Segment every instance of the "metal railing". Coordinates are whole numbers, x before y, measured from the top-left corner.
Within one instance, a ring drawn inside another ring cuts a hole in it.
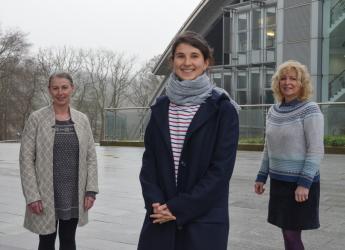
[[[145,131],[150,115],[150,109],[147,107],[132,107],[130,108],[109,108],[105,110],[105,141],[143,141]],[[254,143],[262,143],[265,135],[265,125],[267,112],[271,105],[272,104],[263,104],[259,105],[241,105],[241,110],[239,111],[240,133],[240,137],[243,142]],[[318,104],[324,116],[325,136],[336,136],[341,135],[345,136],[345,102],[327,102]]]
[[[345,11],[345,1],[343,0],[338,0],[333,6],[330,11],[330,26],[331,26],[336,23],[337,20],[343,15],[344,15]]]
[[[336,76],[333,80],[329,82],[329,99],[330,99],[336,96],[336,94],[342,90],[343,89],[345,89],[345,68],[343,71]]]

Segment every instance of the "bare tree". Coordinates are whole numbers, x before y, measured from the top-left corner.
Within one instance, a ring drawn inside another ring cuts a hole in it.
[[[104,138],[104,109],[108,107],[119,107],[122,98],[127,95],[125,95],[126,90],[129,85],[132,78],[132,71],[134,63],[134,59],[126,59],[122,54],[118,54],[112,51],[106,50],[89,50],[84,52],[84,57],[83,61],[84,65],[84,70],[87,74],[89,81],[88,86],[91,86],[92,90],[92,94],[94,102],[97,106],[97,111],[99,115],[100,121],[96,121],[97,126],[99,133],[97,134],[100,139]]]
[[[17,93],[13,93],[13,96],[15,96],[15,102],[13,106],[17,115],[17,121],[16,123],[18,131],[21,131],[24,127],[25,122],[31,112],[36,109],[36,106],[40,106],[40,99],[37,95],[38,80],[41,76],[36,63],[32,58],[28,58],[23,61],[14,77],[13,82],[16,87],[15,92]]]
[[[26,55],[28,50],[29,44],[26,40],[26,34],[20,31],[16,30],[9,30],[4,32],[0,30],[0,97],[0,139],[8,139],[13,131],[11,124],[13,119],[14,114],[12,113],[14,106],[12,101],[16,93],[15,89],[16,87],[13,81],[13,77],[17,72],[20,64],[22,60]]]
[[[113,54],[113,60],[111,61],[110,68],[111,71],[110,84],[112,87],[112,92],[109,106],[114,108],[119,107],[124,98],[127,97],[126,95],[128,88],[133,82],[135,78],[136,74],[133,74],[134,68],[134,64],[137,58],[133,57],[128,59],[122,54],[119,55]]]
[[[50,104],[50,98],[47,90],[48,80],[49,76],[54,72],[63,71],[70,73],[73,77],[76,88],[72,101],[75,107],[88,115],[96,138],[104,138],[104,109],[108,107],[119,107],[129,95],[128,92],[129,87],[136,82],[137,74],[145,74],[142,72],[134,73],[135,58],[128,58],[121,54],[107,50],[86,50],[69,48],[65,47],[61,48],[41,48],[33,57],[29,57],[27,52],[30,45],[26,41],[26,35],[19,31],[12,31],[2,32],[0,29],[0,93],[2,97],[0,100],[0,139],[12,138],[16,131],[21,131],[28,116],[34,109]]]
[[[19,63],[20,59],[27,53],[27,50],[30,45],[26,40],[26,34],[18,30],[10,30],[3,32],[0,28],[0,79],[10,75],[12,71],[8,66],[14,64]]]
[[[143,65],[138,71],[135,78],[132,82],[129,93],[128,98],[131,103],[136,106],[143,107],[147,107],[151,101],[157,88],[159,87],[163,78],[162,76],[158,76],[153,74],[152,72],[154,68],[160,57],[161,56],[155,56]]]
[[[38,85],[43,99],[46,104],[48,104],[50,99],[48,95],[47,88],[47,82],[49,77],[52,73],[64,71],[70,73],[73,77],[75,81],[78,81],[82,74],[81,70],[82,64],[82,50],[79,49],[69,48],[65,46],[61,48],[40,48],[36,56],[36,60],[38,68],[41,73],[41,78],[36,80],[40,81]],[[76,85],[77,88],[80,85]]]

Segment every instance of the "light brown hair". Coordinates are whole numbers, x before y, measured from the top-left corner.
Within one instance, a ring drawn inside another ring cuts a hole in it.
[[[49,79],[48,83],[48,87],[50,87],[52,81],[56,78],[61,78],[66,79],[70,82],[72,86],[74,85],[73,82],[73,80],[70,74],[65,72],[58,72],[60,73],[55,73],[50,76]]]

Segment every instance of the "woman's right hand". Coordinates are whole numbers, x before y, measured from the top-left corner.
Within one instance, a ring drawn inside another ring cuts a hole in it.
[[[259,194],[263,194],[265,190],[264,185],[264,183],[262,182],[255,182],[254,188],[255,192],[255,193]]]
[[[168,222],[174,220],[176,220],[176,218],[171,212],[167,206],[166,204],[161,205],[160,203],[154,203],[152,204],[153,210],[153,214],[150,215],[150,218],[152,218],[154,224],[158,223],[160,224]]]
[[[40,200],[33,202],[27,205],[30,211],[35,214],[39,215],[43,213],[43,208],[42,201]]]

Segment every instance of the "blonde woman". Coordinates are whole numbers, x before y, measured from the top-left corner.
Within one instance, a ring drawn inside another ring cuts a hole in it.
[[[285,249],[292,250],[299,250],[304,249],[300,231],[319,228],[319,214],[320,176],[319,170],[324,151],[323,138],[323,116],[317,104],[310,101],[312,94],[311,78],[306,67],[297,61],[287,61],[279,66],[272,79],[272,89],[278,103],[272,106],[268,113],[266,123],[266,135],[265,144],[261,166],[255,182],[255,193],[261,194],[265,191],[264,184],[270,175],[270,193],[268,215],[268,222],[282,229]]]

